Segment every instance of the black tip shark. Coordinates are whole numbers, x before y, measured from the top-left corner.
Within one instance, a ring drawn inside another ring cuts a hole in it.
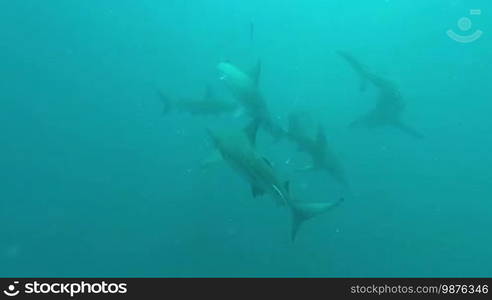
[[[281,181],[270,162],[255,151],[254,147],[259,121],[254,121],[242,131],[228,134],[222,134],[209,130],[209,134],[215,146],[218,150],[225,161],[251,185],[252,193],[254,197],[265,194],[270,194],[275,201],[280,206],[285,206],[289,208],[293,217],[291,232],[291,239],[294,241],[301,225],[307,220],[315,216],[323,213],[338,205],[342,200],[333,203],[317,202],[303,202],[295,200],[290,191],[290,185],[288,181]]]
[[[355,57],[348,53],[343,51],[336,52],[345,60],[360,77],[360,90],[364,91],[368,81],[379,90],[379,96],[377,104],[372,110],[358,118],[350,124],[350,127],[359,127],[363,126],[371,128],[386,126],[392,126],[409,135],[416,138],[423,138],[423,135],[413,128],[402,121],[402,115],[405,108],[405,104],[398,88],[394,83],[371,72],[368,67],[359,62]]]
[[[270,113],[265,100],[259,88],[259,81],[260,79],[262,66],[259,60],[255,67],[250,72],[246,72],[240,69],[236,66],[227,62],[222,62],[217,65],[217,68],[220,73],[220,78],[224,83],[234,97],[243,107],[252,119],[259,121],[262,128],[264,129],[276,138],[282,138],[285,134],[281,126],[275,123]]]
[[[172,111],[175,111],[189,113],[193,115],[206,115],[215,116],[235,112],[238,108],[237,103],[224,100],[215,96],[210,86],[206,86],[205,94],[202,99],[187,99],[173,100],[169,98],[160,91],[156,92],[163,105],[163,115],[165,115]]]
[[[311,157],[312,163],[313,164],[303,169],[305,170],[322,170],[326,171],[336,180],[345,186],[348,186],[348,182],[346,178],[344,170],[341,163],[328,144],[324,128],[320,125],[318,125],[318,129],[316,137],[311,137],[301,123],[300,115],[293,113],[289,114],[289,124],[287,134],[288,139],[297,145],[299,150],[306,153]]]

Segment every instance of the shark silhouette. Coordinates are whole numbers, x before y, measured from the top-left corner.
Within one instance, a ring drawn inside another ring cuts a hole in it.
[[[306,153],[311,157],[312,164],[303,169],[306,170],[323,170],[328,172],[332,177],[343,185],[348,186],[348,182],[346,178],[345,172],[340,161],[331,148],[328,143],[325,131],[322,125],[318,125],[317,135],[315,137],[311,137],[301,123],[300,115],[296,113],[291,113],[289,116],[289,124],[287,134],[288,139],[297,145],[299,150]]]
[[[251,185],[252,196],[256,197],[265,194],[270,194],[278,206],[284,206],[289,208],[292,214],[291,240],[294,241],[301,226],[305,221],[325,212],[340,204],[343,199],[337,201],[332,203],[320,202],[306,202],[295,200],[290,191],[290,185],[288,181],[282,181],[277,174],[269,160],[257,153],[255,148],[256,133],[261,121],[255,120],[242,131],[223,134],[210,130],[208,130],[211,139],[225,161]]]
[[[188,99],[172,100],[160,91],[158,89],[157,94],[163,105],[163,116],[174,110],[181,112],[189,113],[193,115],[218,115],[235,112],[238,108],[237,103],[230,101],[223,100],[215,95],[211,87],[207,85],[206,88],[205,93],[202,99]]]
[[[217,65],[217,68],[220,73],[220,78],[224,83],[234,97],[243,107],[252,119],[259,121],[262,128],[264,129],[277,139],[285,136],[284,129],[275,122],[270,113],[266,102],[259,88],[259,84],[262,66],[261,61],[258,61],[255,67],[249,72],[244,71],[229,62],[222,62]]]
[[[400,91],[395,83],[371,72],[368,67],[359,62],[355,57],[347,52],[341,51],[337,51],[338,55],[344,59],[360,77],[360,90],[365,91],[368,81],[379,90],[379,95],[376,106],[373,109],[359,117],[350,124],[350,127],[360,127],[364,126],[370,128],[386,126],[390,126],[396,128],[412,137],[419,138],[423,138],[423,135],[411,126],[402,121],[402,115],[405,108],[405,104],[402,98]]]

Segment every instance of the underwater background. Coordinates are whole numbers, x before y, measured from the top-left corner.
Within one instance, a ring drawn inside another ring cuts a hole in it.
[[[439,277],[492,277],[492,100],[492,17],[492,3],[487,0],[296,0],[161,0],[95,0],[5,1],[0,1],[0,276],[17,277],[62,276],[98,277],[253,276],[396,277],[424,276]],[[277,208],[269,196],[253,198],[248,184],[226,165],[203,170],[202,163],[213,149],[206,128],[242,128],[249,120],[243,115],[203,116],[174,112],[163,116],[156,88],[173,97],[201,97],[208,84],[222,97],[234,100],[220,80],[216,65],[227,60],[247,70],[260,58],[262,62],[260,88],[275,119],[285,126],[289,112],[301,111],[325,127],[329,142],[342,162],[351,184],[350,192],[324,173],[295,171],[310,161],[308,156],[286,140],[276,141],[260,130],[257,150],[270,160],[282,178],[290,180],[293,194],[306,201],[333,201],[344,196],[344,204],[304,224],[295,243],[290,240],[290,215],[286,209]],[[347,125],[376,103],[374,89],[361,94],[357,76],[335,51],[348,50],[377,73],[397,83],[406,102],[404,119],[423,132],[425,139],[415,139],[390,128],[352,129]],[[473,43],[460,43],[445,34],[450,29],[464,35],[480,29],[484,34]],[[474,22],[467,33],[460,32],[456,21],[465,16]],[[481,15],[470,15],[470,9],[481,9]]]

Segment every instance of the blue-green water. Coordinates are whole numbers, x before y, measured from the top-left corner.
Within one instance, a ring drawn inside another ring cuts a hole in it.
[[[447,276],[492,276],[492,172],[491,82],[492,74],[492,6],[489,0],[334,0],[278,1],[203,0],[5,1],[0,1],[0,131],[0,276]],[[154,91],[158,87],[171,97],[200,97],[208,83],[224,98],[234,100],[219,78],[216,65],[225,59],[247,70],[259,57],[263,61],[260,88],[276,121],[286,126],[288,113],[301,110],[325,127],[329,143],[343,163],[351,188],[349,192],[323,172],[296,172],[310,160],[287,140],[276,141],[261,130],[256,150],[271,160],[280,177],[291,180],[292,193],[306,201],[333,201],[342,196],[347,200],[341,206],[306,223],[294,244],[290,239],[290,216],[287,209],[276,207],[269,196],[253,198],[248,184],[226,165],[203,170],[200,165],[213,149],[205,128],[242,128],[249,117],[236,114],[210,118],[175,112],[162,117],[162,106]],[[374,72],[397,83],[406,104],[404,120],[420,130],[426,138],[417,140],[391,128],[351,129],[346,125],[374,106],[378,94],[373,87],[361,94],[357,76],[335,52],[348,50]],[[472,43],[459,43],[446,35],[448,28],[465,36],[482,29],[483,35]],[[467,16],[474,24],[466,33],[460,31],[456,21]],[[481,15],[470,15],[470,9],[481,9]]]

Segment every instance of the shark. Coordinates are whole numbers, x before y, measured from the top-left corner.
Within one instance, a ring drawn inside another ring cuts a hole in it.
[[[183,98],[179,100],[172,100],[158,89],[157,94],[163,105],[163,116],[174,110],[176,111],[189,113],[193,115],[219,115],[236,112],[239,107],[237,103],[232,101],[227,101],[215,95],[211,87],[207,85],[202,99],[197,99]]]
[[[298,146],[299,151],[307,153],[311,158],[312,164],[303,169],[306,170],[322,170],[328,172],[333,178],[344,186],[348,186],[348,183],[343,166],[334,152],[329,145],[324,128],[321,124],[318,124],[317,133],[315,137],[310,136],[302,125],[300,115],[292,112],[289,116],[289,122],[287,134],[287,138]]]
[[[228,62],[222,62],[217,65],[217,68],[220,74],[220,79],[225,85],[234,97],[250,116],[253,120],[259,120],[262,128],[264,129],[276,138],[284,137],[285,133],[281,126],[274,121],[270,113],[266,102],[261,92],[259,87],[262,65],[259,59],[257,63],[251,71],[247,72]]]
[[[357,60],[354,56],[347,52],[343,51],[337,51],[337,54],[345,60],[360,77],[360,90],[365,91],[368,82],[378,89],[379,94],[376,106],[368,112],[362,115],[352,122],[349,126],[353,128],[365,126],[371,128],[389,126],[396,128],[410,136],[417,138],[423,138],[423,135],[411,126],[407,124],[401,119],[406,106],[399,89],[395,83],[370,71],[368,67]]]
[[[253,197],[257,197],[265,194],[269,194],[278,206],[289,208],[292,215],[291,238],[292,242],[294,242],[300,227],[306,221],[316,216],[324,213],[339,205],[344,199],[333,202],[307,202],[295,200],[290,191],[290,182],[281,180],[270,161],[255,150],[256,133],[260,124],[260,121],[253,121],[247,127],[242,130],[237,132],[221,133],[208,129],[208,133],[216,148],[225,162],[243,178],[250,184]]]

